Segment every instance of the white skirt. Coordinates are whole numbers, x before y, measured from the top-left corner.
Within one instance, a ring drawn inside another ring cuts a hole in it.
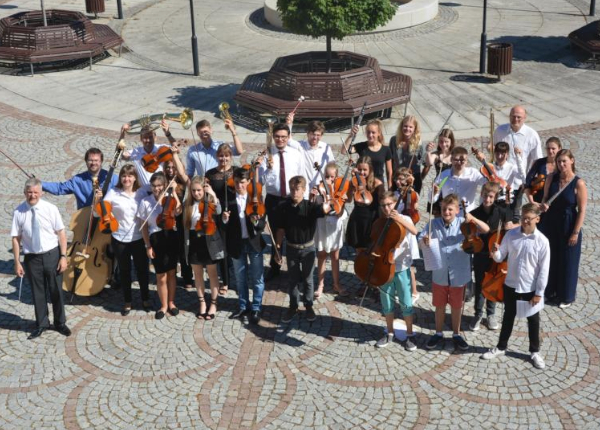
[[[341,249],[343,247],[348,216],[345,209],[340,216],[332,215],[328,215],[317,220],[317,226],[314,239],[317,251],[321,251],[330,252]]]

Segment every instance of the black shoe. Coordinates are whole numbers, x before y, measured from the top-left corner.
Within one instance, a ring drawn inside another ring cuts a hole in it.
[[[249,311],[245,309],[238,309],[237,311],[231,314],[229,318],[232,319],[237,319],[241,318],[245,315],[249,314]]]
[[[55,325],[55,330],[59,333],[67,337],[69,337],[72,333],[70,329],[66,326],[66,324]]]
[[[289,323],[298,313],[298,309],[296,308],[289,308],[283,316],[281,321],[284,323]]]
[[[250,322],[255,325],[257,325],[260,321],[260,311],[253,310],[250,315]]]
[[[464,351],[468,350],[469,346],[462,336],[458,335],[456,335],[452,337],[454,344],[455,348],[460,349],[458,350]]]
[[[155,314],[155,319],[158,320],[163,319],[165,317],[165,313],[161,310],[158,310]]]
[[[151,311],[152,307],[149,301],[145,301],[143,302],[142,303],[142,307],[144,311],[148,313],[149,312]]]
[[[129,314],[131,310],[131,308],[123,308],[121,311],[121,315],[124,316],[130,315]]]
[[[39,327],[31,333],[28,337],[29,341],[30,340],[40,337],[42,334],[47,328],[45,327]]]
[[[313,306],[306,306],[306,317],[307,321],[312,322],[316,320],[316,315],[314,311]]]
[[[426,345],[426,348],[430,350],[435,349],[439,344],[443,343],[444,340],[443,335],[435,334],[429,339],[429,340]]]
[[[173,307],[173,308],[168,309],[169,314],[171,314],[173,316],[177,316],[179,313],[179,309],[177,307]]]
[[[268,282],[272,280],[280,275],[280,270],[281,269],[272,267],[273,268],[270,268],[266,275],[264,279],[265,282]]]
[[[111,289],[116,290],[120,289],[121,287],[121,283],[115,280],[111,280],[110,283],[110,285]]]

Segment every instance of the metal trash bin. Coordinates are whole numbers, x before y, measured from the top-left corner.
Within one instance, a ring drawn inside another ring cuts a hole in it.
[[[86,12],[89,13],[93,13],[95,14],[105,12],[105,0],[87,0],[85,1],[86,5]]]
[[[493,75],[497,75],[499,80],[501,76],[511,74],[512,68],[513,46],[511,43],[493,43],[488,45],[487,68],[487,73]]]

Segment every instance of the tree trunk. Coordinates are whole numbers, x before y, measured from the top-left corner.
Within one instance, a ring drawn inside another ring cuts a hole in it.
[[[326,39],[327,61],[326,68],[327,66],[327,73],[330,73],[331,71],[332,50],[331,45],[331,36],[327,34]]]

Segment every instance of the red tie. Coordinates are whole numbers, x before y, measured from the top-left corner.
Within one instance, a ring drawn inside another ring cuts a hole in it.
[[[280,192],[282,197],[284,197],[287,195],[286,190],[286,183],[285,166],[284,162],[283,151],[279,151],[280,163],[279,176],[280,174]]]

